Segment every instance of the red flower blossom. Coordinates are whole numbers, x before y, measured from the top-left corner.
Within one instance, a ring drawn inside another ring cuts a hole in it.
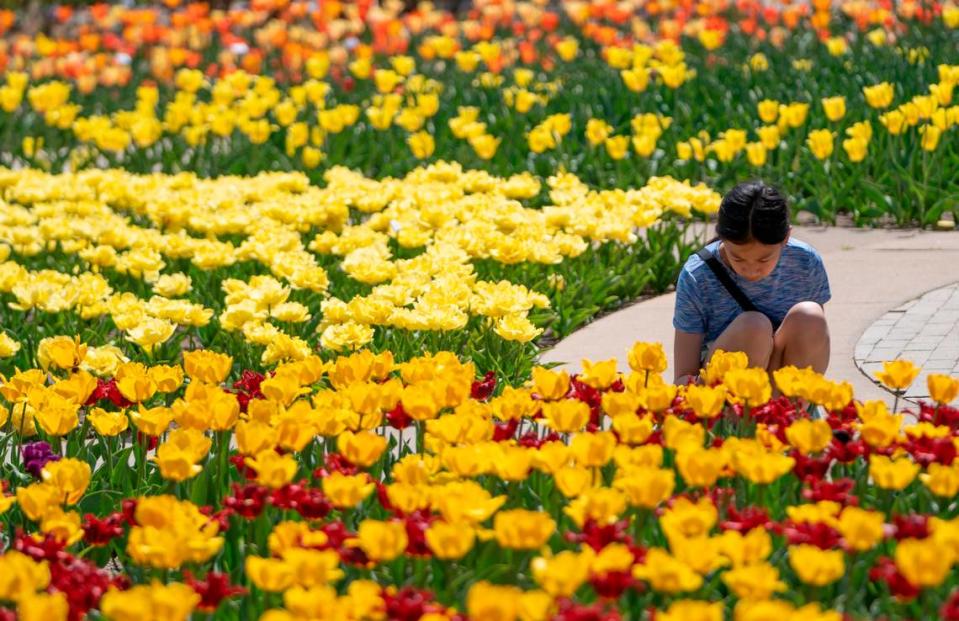
[[[404,429],[413,423],[412,418],[407,415],[401,403],[397,403],[397,405],[389,412],[385,416],[387,423],[394,428],[398,430]]]
[[[229,522],[229,518],[237,512],[230,508],[224,508],[214,513],[210,517],[211,521],[216,522],[220,533],[228,530],[230,525]]]
[[[937,425],[943,425],[948,426],[954,431],[959,430],[959,408],[943,405],[937,405],[924,402],[920,402],[920,411],[918,415],[919,420],[923,422],[930,422]]]
[[[253,399],[261,399],[264,397],[260,389],[260,385],[265,378],[263,374],[250,370],[244,370],[241,375],[240,379],[233,383],[234,393],[237,397],[242,412],[246,412],[248,407],[249,401]]]
[[[211,571],[201,580],[197,580],[189,570],[184,570],[184,578],[186,583],[202,598],[196,608],[202,612],[213,613],[224,599],[228,599],[240,595],[248,594],[248,589],[231,584],[229,574]]]
[[[78,621],[84,618],[88,611],[97,607],[101,598],[111,586],[123,588],[126,584],[127,579],[124,575],[113,579],[104,571],[91,562],[67,555],[65,559],[50,565],[51,575],[51,586],[53,590],[63,592],[67,598],[69,609],[68,617],[69,621]]]
[[[246,519],[253,519],[259,516],[262,511],[269,492],[268,488],[254,483],[250,483],[242,485],[234,483],[232,486],[233,491],[232,495],[225,497],[222,504],[227,508],[232,509],[238,515]]]
[[[246,480],[251,480],[256,478],[256,471],[251,468],[247,465],[245,456],[241,454],[235,454],[228,457],[229,461]]]
[[[959,621],[959,590],[953,592],[949,598],[940,609],[940,617],[941,621]]]
[[[585,543],[597,552],[601,550],[607,545],[614,542],[632,544],[634,540],[627,534],[628,520],[620,520],[615,523],[601,526],[594,519],[587,519],[584,523],[581,534],[569,531],[563,534],[566,540],[572,543]]]
[[[811,544],[825,550],[832,550],[839,546],[841,535],[837,530],[823,523],[796,523],[788,520],[780,525],[774,525],[773,530],[787,539],[790,545]]]
[[[627,571],[613,571],[591,579],[590,583],[593,588],[600,597],[615,600],[619,598],[626,590],[631,588],[638,589],[643,589],[644,585],[632,577],[631,573]]]
[[[406,552],[408,555],[419,556],[431,556],[432,552],[426,543],[425,534],[436,517],[431,515],[429,510],[418,510],[405,517],[405,525],[408,541]]]
[[[480,401],[484,401],[489,398],[492,393],[495,389],[497,381],[494,371],[488,371],[484,376],[482,380],[475,380],[471,386],[471,398]]]
[[[424,589],[418,589],[407,585],[394,593],[383,589],[382,595],[385,605],[387,618],[393,621],[417,621],[426,613],[429,606],[434,600],[433,594]]]
[[[892,595],[903,600],[909,600],[915,598],[919,593],[919,589],[908,581],[901,573],[898,569],[895,563],[891,558],[883,556],[877,559],[876,563],[870,570],[869,575],[871,580],[885,582]]]
[[[801,480],[819,480],[824,478],[833,460],[831,456],[827,453],[818,457],[807,456],[802,454],[797,451],[794,451],[789,454],[796,461],[792,472]]]
[[[924,436],[916,438],[910,438],[903,446],[912,456],[914,460],[924,468],[934,462],[949,466],[955,460],[957,451],[952,437],[934,438]]]
[[[106,545],[113,539],[122,535],[123,531],[122,525],[125,520],[125,515],[121,512],[117,512],[107,516],[101,520],[94,515],[90,513],[85,514],[83,526],[84,534],[84,542],[89,545],[98,546]]]
[[[557,601],[557,610],[551,621],[619,621],[623,618],[615,607],[598,603],[589,605],[578,603],[568,598],[562,598]]]
[[[149,451],[155,450],[158,444],[159,440],[158,436],[149,436],[138,431],[137,431],[135,436],[136,442],[142,445],[145,445],[146,450]]]
[[[526,448],[539,448],[545,443],[562,440],[561,436],[553,430],[541,438],[537,435],[536,431],[529,431],[518,438],[518,444]]]
[[[744,533],[758,527],[768,528],[771,524],[768,512],[763,508],[759,506],[749,506],[745,507],[741,510],[737,510],[735,506],[731,504],[726,508],[727,514],[727,519],[720,521],[720,528],[723,530],[731,530]]]
[[[907,515],[894,515],[891,522],[895,529],[893,534],[897,541],[905,539],[923,539],[928,538],[931,534],[929,527],[929,520],[928,516],[917,514],[911,514]]]
[[[804,488],[802,492],[803,497],[812,502],[817,502],[826,500],[837,502],[845,506],[850,505],[854,506],[858,505],[858,498],[854,495],[850,493],[855,484],[854,480],[847,478],[834,479],[833,481],[812,478],[807,480],[808,487]]]
[[[122,501],[121,506],[121,511],[127,524],[131,526],[137,525],[135,517],[135,513],[137,506],[137,500],[133,498],[127,498]]]
[[[511,419],[510,421],[495,423],[494,427],[494,431],[492,439],[497,442],[501,442],[512,439],[519,425],[519,421],[516,419]]]
[[[116,384],[116,380],[112,378],[106,380],[102,378],[97,378],[97,385],[84,405],[91,406],[96,404],[103,399],[109,399],[117,408],[127,408],[133,404],[122,396]]]
[[[55,562],[69,557],[68,553],[64,552],[64,543],[55,538],[51,535],[45,535],[42,539],[33,535],[25,533],[19,528],[15,534],[11,548],[28,556],[37,561],[45,560],[51,562]]]
[[[14,538],[12,549],[31,557],[36,561],[46,560],[49,564],[51,578],[50,583],[52,590],[64,592],[69,606],[68,619],[72,621],[78,621],[83,618],[87,611],[97,607],[102,596],[111,586],[126,588],[129,580],[124,576],[110,577],[106,572],[87,560],[79,559],[64,551],[64,544],[49,534],[41,539],[18,530]]]
[[[757,408],[751,409],[750,416],[754,418],[757,423],[762,423],[768,426],[776,425],[784,429],[790,425],[796,418],[796,406],[790,399],[784,396],[780,396]],[[737,404],[734,409],[739,408],[739,415],[741,416],[741,407]],[[782,441],[785,442],[784,436]]]
[[[328,536],[330,547],[337,548],[341,547],[344,541],[354,536],[354,533],[348,530],[345,525],[341,520],[337,519],[322,525],[320,529]]]
[[[861,440],[850,440],[844,434],[835,435],[835,436],[825,454],[841,463],[851,463],[867,455],[869,451],[869,447]]]
[[[333,472],[337,472],[349,476],[355,475],[359,472],[358,468],[352,464],[342,455],[338,453],[328,453],[325,457],[323,466],[314,470],[313,475],[314,479],[321,479],[328,476]]]

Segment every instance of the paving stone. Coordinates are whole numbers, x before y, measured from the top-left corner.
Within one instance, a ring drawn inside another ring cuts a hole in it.
[[[879,363],[896,359],[901,353],[901,348],[892,348],[878,347],[872,351],[869,356],[868,362],[879,362]]]
[[[907,359],[918,365],[925,365],[929,357],[930,352],[926,351],[911,351],[907,350],[902,353],[902,358]]]
[[[940,342],[943,337],[947,336],[950,332],[956,328],[955,324],[951,323],[937,324],[939,323],[931,323],[924,327],[920,332],[920,336],[937,337]]]
[[[944,337],[942,336],[937,336],[919,335],[909,341],[906,347],[923,346],[928,346],[933,349],[942,344]]]

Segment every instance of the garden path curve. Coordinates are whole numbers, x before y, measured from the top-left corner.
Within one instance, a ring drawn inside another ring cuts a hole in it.
[[[891,405],[892,397],[865,374],[876,367],[875,356],[911,358],[918,364],[932,363],[932,357],[921,360],[916,347],[924,347],[930,354],[938,348],[942,370],[928,368],[927,372],[959,372],[959,254],[959,231],[941,232],[910,230],[885,230],[798,226],[793,231],[794,236],[813,245],[822,255],[830,280],[832,299],[826,306],[832,341],[832,359],[827,375],[832,379],[851,381],[859,399],[886,399]],[[540,362],[558,362],[571,371],[579,371],[581,359],[602,360],[617,357],[622,370],[628,370],[625,353],[635,340],[663,342],[670,362],[667,377],[672,377],[672,317],[675,293],[655,297],[615,312],[585,326],[540,355]],[[925,388],[924,374],[913,384],[912,395],[920,397]],[[892,340],[893,319],[899,320],[909,317]],[[945,360],[951,356],[951,367]],[[876,321],[879,329],[871,328]]]

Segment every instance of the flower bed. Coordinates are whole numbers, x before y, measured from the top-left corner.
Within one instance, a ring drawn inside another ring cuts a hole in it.
[[[959,73],[949,52],[959,44],[959,9],[953,3],[821,2],[774,5],[755,1],[689,3],[570,1],[559,4],[479,2],[460,19],[425,5],[403,14],[401,2],[355,3],[266,0],[224,13],[201,3],[173,2],[129,9],[104,3],[78,9],[56,8],[50,34],[25,35],[16,12],[0,12],[0,66],[8,71],[0,91],[1,165],[38,167],[54,171],[115,166],[138,172],[194,172],[201,175],[252,174],[266,170],[303,170],[317,183],[331,167],[348,166],[376,178],[405,175],[426,161],[451,160],[504,177],[528,170],[544,179],[562,167],[600,188],[639,186],[653,175],[669,175],[723,188],[752,175],[776,179],[799,206],[827,222],[846,212],[858,223],[934,224],[956,210],[954,89]]]
[[[418,169],[401,179],[373,180],[339,167],[327,172],[325,188],[313,187],[302,173],[277,173],[203,180],[189,174],[141,176],[115,170],[53,176],[41,172],[0,170],[0,300],[0,371],[34,366],[37,342],[50,335],[76,334],[93,347],[84,367],[91,372],[110,373],[125,360],[176,361],[181,349],[212,348],[230,353],[244,368],[261,370],[320,351],[326,356],[369,345],[404,360],[425,351],[454,350],[513,381],[527,377],[535,350],[532,341],[546,329],[552,338],[564,336],[599,312],[671,285],[682,262],[698,243],[688,232],[689,223],[717,210],[720,196],[704,186],[657,177],[641,188],[596,192],[570,173],[553,175],[544,183],[525,173],[502,179],[454,164],[440,163]]]
[[[181,365],[124,363],[112,373],[98,378],[81,369],[92,348],[63,336],[41,342],[41,369],[22,370],[4,381],[0,455],[7,467],[0,499],[0,520],[11,543],[0,557],[0,615],[39,618],[175,619],[202,612],[219,618],[308,619],[662,619],[795,619],[957,618],[957,494],[956,435],[959,411],[947,405],[959,392],[959,380],[933,374],[928,381],[934,399],[907,421],[878,402],[855,402],[850,387],[792,367],[774,373],[777,398],[766,371],[745,368],[745,355],[718,352],[704,372],[705,385],[677,387],[660,379],[666,361],[660,346],[637,343],[628,354],[629,374],[618,373],[616,361],[586,362],[578,377],[536,366],[528,383],[513,388],[446,351],[397,363],[390,354],[363,351],[324,362],[315,357],[280,365],[268,375],[238,368],[229,355],[206,350],[183,353]],[[880,379],[900,390],[913,381],[918,369],[901,360],[887,365]],[[825,419],[807,416],[812,404],[825,409]]]

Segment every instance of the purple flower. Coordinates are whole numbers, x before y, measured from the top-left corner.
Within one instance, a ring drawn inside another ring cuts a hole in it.
[[[22,453],[22,458],[27,471],[36,478],[40,478],[42,471],[46,464],[52,461],[56,461],[60,459],[60,455],[53,453],[49,444],[43,441],[39,441],[25,444],[21,447]]]

